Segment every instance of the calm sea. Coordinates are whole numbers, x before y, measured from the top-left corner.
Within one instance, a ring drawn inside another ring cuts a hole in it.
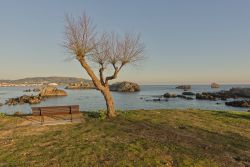
[[[180,109],[191,108],[213,110],[224,110],[245,111],[250,110],[245,108],[238,108],[226,106],[224,101],[210,101],[190,100],[186,100],[177,98],[169,99],[169,101],[163,101],[159,102],[147,101],[144,99],[151,99],[155,96],[162,95],[167,92],[171,93],[180,94],[184,91],[175,89],[176,85],[141,85],[141,91],[137,93],[124,93],[112,92],[115,102],[116,109],[122,110],[139,109]],[[105,102],[101,94],[96,90],[67,90],[68,96],[64,97],[50,98],[43,102],[39,104],[35,105],[30,105],[26,104],[22,105],[10,106],[5,105],[0,108],[0,112],[11,114],[17,112],[27,113],[31,113],[31,106],[40,106],[63,105],[80,105],[81,111],[96,111],[101,109],[105,109]],[[32,93],[22,92],[26,89],[29,89],[29,87],[0,87],[0,103],[3,103],[9,98],[21,96],[25,94],[28,95],[35,94],[37,93],[31,92]],[[210,92],[214,91],[227,90],[233,87],[250,87],[250,85],[224,85],[219,89],[211,89],[209,85],[194,85],[190,91],[195,93],[202,92]]]

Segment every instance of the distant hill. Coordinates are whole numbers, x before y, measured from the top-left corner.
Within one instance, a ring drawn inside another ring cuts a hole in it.
[[[2,82],[14,84],[24,84],[24,83],[28,84],[32,84],[47,83],[56,83],[61,85],[65,84],[81,82],[93,82],[90,80],[80,78],[70,77],[33,77],[31,78],[27,78],[15,80],[0,80],[0,82]]]

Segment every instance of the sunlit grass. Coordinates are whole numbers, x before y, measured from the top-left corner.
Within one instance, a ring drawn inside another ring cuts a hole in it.
[[[87,122],[80,124],[73,124],[50,126],[38,126],[13,129],[16,122],[23,120],[17,117],[5,116],[0,118],[0,166],[87,166],[207,166],[223,166],[227,167],[234,166],[239,166],[249,164],[250,154],[250,113],[235,112],[205,111],[191,110],[142,110],[119,112],[119,116],[115,119],[111,120],[107,120],[98,117],[98,113],[94,114],[84,114]]]

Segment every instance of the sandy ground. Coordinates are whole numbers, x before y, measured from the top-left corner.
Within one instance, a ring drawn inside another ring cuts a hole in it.
[[[71,115],[67,114],[68,115],[63,115],[45,116],[43,117],[44,121],[42,123],[41,121],[41,117],[39,116],[30,116],[32,115],[26,116],[21,116],[15,117],[19,119],[16,119],[10,122],[6,122],[6,123],[8,126],[3,127],[5,128],[0,128],[0,139],[3,138],[9,137],[16,133],[22,132],[23,134],[26,132],[31,134],[32,133],[43,131],[47,129],[51,129],[51,126],[56,125],[70,124],[81,123],[85,122],[85,120],[82,113],[78,113],[80,114],[73,114],[72,117],[72,122],[71,119]]]
[[[61,115],[43,116],[44,117],[38,116],[22,116],[20,117],[24,120],[22,122],[17,124],[17,127],[24,126],[41,125],[56,125],[60,124],[75,123],[80,123],[84,120],[82,114],[80,113],[78,114],[73,114],[72,117],[72,121],[71,119],[71,115],[67,114],[68,115]]]

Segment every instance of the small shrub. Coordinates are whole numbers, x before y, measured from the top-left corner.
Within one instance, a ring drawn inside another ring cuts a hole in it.
[[[106,119],[106,111],[104,110],[99,110],[99,119],[103,120]]]
[[[96,118],[102,120],[106,119],[106,111],[104,110],[99,110],[98,112],[94,111],[90,112],[87,112],[88,117],[91,118]]]
[[[2,118],[6,116],[6,114],[2,113],[0,113],[0,118]]]

